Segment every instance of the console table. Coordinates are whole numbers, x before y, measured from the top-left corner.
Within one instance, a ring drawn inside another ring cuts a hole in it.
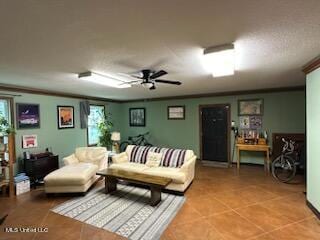
[[[30,177],[31,183],[34,187],[41,181],[42,181],[45,176],[51,172],[59,168],[59,159],[58,155],[50,155],[44,157],[33,159],[24,159],[24,170],[26,174]]]
[[[270,158],[269,156],[270,152],[270,148],[268,145],[250,144],[236,144],[237,148],[237,168],[240,169],[240,152],[243,151],[247,151],[264,152],[265,154],[265,159],[264,164],[265,170],[269,175],[270,169]]]

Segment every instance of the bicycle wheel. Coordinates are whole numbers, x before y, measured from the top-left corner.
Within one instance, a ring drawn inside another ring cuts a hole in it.
[[[286,183],[290,181],[295,177],[296,173],[296,167],[295,162],[291,157],[287,156],[283,156],[282,160],[280,155],[279,157],[272,162],[272,175],[278,180],[284,183]]]
[[[120,146],[120,151],[123,152],[126,150],[127,146],[131,144],[129,141],[125,141],[121,143]]]

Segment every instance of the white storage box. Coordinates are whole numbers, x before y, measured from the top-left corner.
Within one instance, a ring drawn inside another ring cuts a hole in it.
[[[30,191],[30,180],[26,180],[16,183],[16,195],[19,195]]]

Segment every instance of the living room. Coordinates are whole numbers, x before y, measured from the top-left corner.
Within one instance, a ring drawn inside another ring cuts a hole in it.
[[[156,2],[66,1],[30,1],[1,1],[0,25],[2,30],[0,64],[0,143],[1,166],[0,179],[0,239],[262,239],[320,239],[320,194],[317,184],[320,180],[318,154],[319,86],[320,76],[318,15],[320,4],[313,0],[254,3],[249,1]]]

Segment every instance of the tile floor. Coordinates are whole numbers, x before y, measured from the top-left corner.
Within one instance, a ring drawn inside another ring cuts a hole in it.
[[[295,184],[280,184],[271,177],[265,175],[262,167],[250,166],[242,166],[239,174],[235,168],[228,169],[204,167],[197,163],[196,170],[196,178],[186,194],[187,201],[162,236],[161,240],[187,240],[191,239],[200,240],[231,240],[235,239],[270,240],[320,240],[320,222],[305,204],[304,184],[297,180]],[[88,239],[93,240],[105,239],[110,240],[123,238],[114,234],[51,212],[48,210],[65,201],[71,197],[62,196],[47,198],[41,188],[23,195],[15,199],[0,198],[0,215],[7,212],[9,215],[5,222],[0,228],[0,240],[41,239],[47,240],[52,239],[64,239],[68,240],[79,239],[84,240]],[[49,227],[49,233],[3,233],[3,227],[22,227],[20,226]]]

